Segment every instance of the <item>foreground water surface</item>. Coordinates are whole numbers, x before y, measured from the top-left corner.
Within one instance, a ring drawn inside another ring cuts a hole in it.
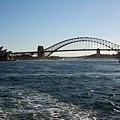
[[[4,62],[0,62],[0,120],[119,120],[120,118],[120,64],[116,61],[108,61],[110,60],[102,61],[90,61],[88,60],[84,61],[80,60],[76,61],[24,61]]]

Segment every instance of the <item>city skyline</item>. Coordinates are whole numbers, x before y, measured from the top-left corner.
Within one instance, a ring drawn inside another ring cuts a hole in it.
[[[120,32],[120,20],[119,22],[120,16],[120,10],[119,5],[120,7],[120,1],[118,0],[103,0],[99,1],[93,0],[57,0],[59,1],[53,0],[23,0],[19,1],[13,0],[0,0],[0,17],[1,15],[0,24],[1,28],[0,29],[0,45],[7,49],[11,51],[35,51],[37,48],[37,46],[42,45],[46,48],[50,46],[63,40],[64,40],[75,37],[83,37],[81,36],[90,37],[94,37],[103,39],[120,45],[119,39],[120,37],[119,30]]]

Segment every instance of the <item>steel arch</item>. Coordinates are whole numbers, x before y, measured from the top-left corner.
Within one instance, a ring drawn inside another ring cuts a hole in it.
[[[51,55],[51,54],[55,52],[59,49],[69,44],[71,44],[77,42],[93,42],[99,44],[100,44],[109,48],[112,50],[117,51],[120,49],[120,46],[116,44],[109,41],[97,38],[89,37],[76,37],[78,38],[73,38],[62,41],[55,44],[45,49],[45,56],[47,57]]]

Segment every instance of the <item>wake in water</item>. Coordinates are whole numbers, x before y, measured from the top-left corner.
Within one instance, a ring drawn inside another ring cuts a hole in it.
[[[2,100],[1,102],[2,102],[7,105],[8,103],[9,105],[9,107],[6,106],[6,108],[1,108],[0,113],[0,119],[4,120],[8,120],[7,118],[11,119],[12,120],[19,120],[23,119],[28,120],[32,119],[35,120],[96,120],[96,113],[90,110],[91,111],[83,111],[79,109],[81,108],[72,104],[69,104],[65,102],[59,101],[58,99],[54,99],[54,97],[46,93],[39,93],[35,91],[27,89],[25,90],[24,88],[24,91],[20,90],[16,91],[11,91],[12,96]]]

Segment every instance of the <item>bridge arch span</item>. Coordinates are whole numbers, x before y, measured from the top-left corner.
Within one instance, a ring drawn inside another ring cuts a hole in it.
[[[105,46],[111,50],[113,50],[117,52],[120,48],[120,46],[116,44],[109,41],[97,38],[89,37],[75,37],[77,38],[73,38],[65,40],[64,40],[53,45],[45,49],[46,53],[45,51],[45,57],[49,57],[50,55],[58,50],[63,47],[76,42],[91,42],[103,45],[104,46]]]

